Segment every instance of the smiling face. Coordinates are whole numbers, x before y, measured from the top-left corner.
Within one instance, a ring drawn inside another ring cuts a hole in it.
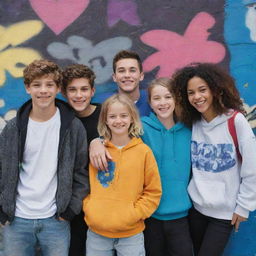
[[[128,58],[124,58],[116,62],[116,67],[115,72],[113,75],[113,80],[117,83],[119,91],[124,93],[129,94],[136,92],[136,91],[139,92],[139,82],[143,80],[144,76],[143,72],[140,71],[139,65],[137,60],[136,59]]]
[[[123,136],[128,138],[129,136],[129,128],[132,122],[132,119],[128,109],[125,105],[120,102],[114,102],[114,103],[110,105],[107,112],[107,116],[106,123],[111,132],[111,139],[115,139],[115,137],[118,137]]]
[[[55,81],[53,75],[47,75],[37,78],[35,78],[30,84],[25,87],[27,93],[30,94],[32,101],[33,109],[37,110],[42,111],[42,110],[47,111],[55,109],[55,99],[57,94],[60,90]]]
[[[71,81],[67,86],[66,91],[66,95],[68,102],[80,116],[83,116],[87,111],[90,104],[91,99],[94,95],[95,89],[91,87],[91,86],[88,79],[86,78],[76,78]]]
[[[213,96],[211,91],[208,85],[204,80],[199,77],[195,76],[188,81],[187,91],[188,99],[190,103],[197,111],[201,113],[205,120],[209,122],[210,121],[215,117],[217,116],[217,114],[213,106]]]
[[[151,107],[157,116],[160,121],[163,121],[173,119],[173,115],[175,107],[175,102],[173,97],[169,90],[165,87],[161,85],[155,85],[152,89],[150,95],[150,103]]]

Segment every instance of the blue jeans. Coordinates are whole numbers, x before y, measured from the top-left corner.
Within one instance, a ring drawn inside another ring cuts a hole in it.
[[[87,231],[86,252],[86,256],[111,256],[115,255],[115,251],[117,256],[145,256],[144,241],[144,237],[142,232],[133,236],[124,238],[110,238],[99,235],[95,233],[90,230]]]
[[[67,256],[68,254],[70,239],[70,226],[68,221],[57,220],[55,216],[43,219],[26,219],[18,217],[15,217],[13,221],[9,224],[4,227],[4,249],[5,255],[12,256],[35,256],[35,249],[37,244],[40,246],[42,255],[47,256]]]

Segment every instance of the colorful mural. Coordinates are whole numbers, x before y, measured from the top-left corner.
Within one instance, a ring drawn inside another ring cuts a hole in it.
[[[146,88],[149,81],[156,77],[165,76],[170,76],[176,69],[192,62],[209,62],[218,63],[234,76],[246,109],[248,113],[247,117],[256,133],[256,61],[256,0],[163,0],[159,1],[139,0],[9,0],[0,2],[0,131],[4,126],[6,121],[15,116],[17,108],[29,98],[25,93],[22,76],[22,70],[26,64],[37,58],[47,58],[56,62],[62,67],[72,63],[81,63],[90,66],[97,75],[95,102],[100,101],[108,94],[116,89],[116,85],[112,82],[112,58],[120,49],[131,49],[137,51],[142,58],[145,74],[145,78],[140,87]],[[225,253],[226,256],[251,256],[256,255],[256,243],[252,242],[256,234],[255,221],[256,214],[252,213],[248,222],[242,224],[241,231],[233,234]]]

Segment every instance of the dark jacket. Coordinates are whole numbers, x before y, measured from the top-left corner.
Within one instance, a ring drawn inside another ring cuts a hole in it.
[[[87,165],[87,143],[86,132],[80,120],[76,118],[71,108],[64,102],[60,100],[56,100],[56,106],[59,108],[61,119],[60,135],[58,153],[57,176],[58,183],[57,184],[56,200],[57,210],[56,215],[62,217],[67,220],[70,220],[81,211],[82,201],[85,196],[89,193],[89,183]],[[29,115],[32,107],[31,99],[23,105],[19,110],[16,117],[8,122],[0,135],[0,221],[3,225],[7,220],[12,221],[14,217],[16,205],[17,186],[18,186],[20,166],[22,162],[24,149],[26,138]]]

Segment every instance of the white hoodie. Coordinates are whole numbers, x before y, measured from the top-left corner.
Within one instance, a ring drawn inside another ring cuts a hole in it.
[[[189,185],[188,190],[195,208],[204,215],[220,219],[224,219],[231,220],[234,212],[246,218],[248,217],[250,211],[256,210],[256,142],[255,137],[251,128],[245,117],[239,112],[235,118],[235,124],[240,152],[242,156],[242,163],[239,162],[233,140],[228,128],[228,119],[232,116],[225,114],[219,116],[208,122],[203,119],[193,124],[192,135],[191,154],[193,175]]]

